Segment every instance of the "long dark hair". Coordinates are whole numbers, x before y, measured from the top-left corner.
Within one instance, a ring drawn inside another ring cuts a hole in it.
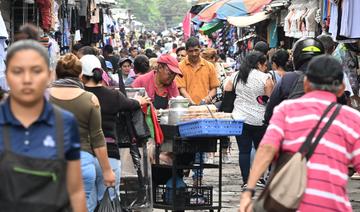
[[[241,80],[242,83],[246,84],[247,82],[248,77],[252,69],[256,69],[258,68],[258,64],[264,64],[266,61],[266,56],[262,53],[258,51],[254,51],[250,53],[243,59],[239,69],[239,74],[237,80],[237,81]]]

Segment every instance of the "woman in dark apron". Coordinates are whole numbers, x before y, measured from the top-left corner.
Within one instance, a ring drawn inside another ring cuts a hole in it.
[[[78,133],[72,130],[73,127],[77,128],[76,122],[73,116],[52,105],[45,100],[44,93],[50,79],[49,62],[47,50],[36,41],[25,40],[14,43],[8,50],[6,68],[6,76],[11,92],[8,99],[0,106],[0,211],[13,212],[62,212],[73,211],[86,212],[85,197],[81,178],[79,138]]]

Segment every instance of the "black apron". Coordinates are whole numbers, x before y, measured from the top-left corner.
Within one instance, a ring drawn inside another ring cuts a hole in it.
[[[4,150],[0,156],[0,211],[15,212],[63,212],[71,211],[70,203],[66,183],[66,172],[67,168],[66,161],[64,157],[64,144],[63,135],[64,137],[63,122],[60,110],[54,106],[56,129],[56,137],[57,159],[40,159],[17,154],[11,151],[10,127],[6,124],[3,129],[3,140]]]
[[[154,103],[153,104],[156,110],[157,109],[167,109],[168,107],[168,98],[166,97],[159,96],[155,93]]]

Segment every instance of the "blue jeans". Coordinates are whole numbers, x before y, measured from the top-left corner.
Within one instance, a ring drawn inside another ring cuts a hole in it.
[[[201,163],[203,164],[206,158],[204,157],[206,157],[206,153],[200,152],[198,152],[195,154],[194,165],[200,166],[200,162]],[[200,180],[203,176],[203,169],[193,169],[192,172],[193,170],[193,174],[192,176],[193,180],[197,180],[198,179]]]
[[[260,142],[266,130],[266,126],[254,126],[246,124],[244,124],[242,135],[236,137],[237,142],[239,151],[239,162],[243,183],[247,183],[249,175],[250,169],[251,151],[253,146],[257,149]]]
[[[96,160],[95,164],[96,172],[96,180],[94,189],[91,195],[92,201],[93,202],[98,202],[102,200],[104,193],[106,189],[103,179],[102,170],[99,163],[97,159]],[[120,196],[120,187],[121,167],[121,161],[117,159],[111,158],[109,158],[109,162],[111,166],[116,178],[115,185],[115,192],[116,190],[118,196]],[[114,199],[116,196],[114,192],[114,189],[109,189],[111,199]]]
[[[87,152],[83,151],[81,151],[81,165],[82,177],[84,185],[84,191],[85,191],[87,207],[89,212],[93,212],[94,211],[97,204],[96,202],[92,201],[91,194],[94,189],[95,189],[96,173],[95,163],[96,159],[93,155]]]

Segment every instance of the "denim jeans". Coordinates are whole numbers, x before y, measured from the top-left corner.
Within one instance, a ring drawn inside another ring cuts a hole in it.
[[[254,126],[246,124],[244,124],[243,129],[242,135],[236,137],[237,142],[239,151],[239,162],[243,183],[247,183],[247,181],[249,176],[250,168],[251,152],[253,145],[256,150],[266,130],[266,126]]]
[[[95,164],[96,158],[91,154],[87,152],[83,151],[81,151],[81,165],[82,177],[84,185],[84,189],[86,197],[86,201],[87,207],[89,212],[93,212],[94,211],[97,204],[97,202],[94,202],[91,197],[91,194],[95,187],[96,175],[96,171]]]
[[[103,179],[102,170],[99,163],[97,159],[96,160],[95,164],[96,172],[96,180],[93,192],[91,193],[92,202],[98,202],[102,200],[106,188],[104,184]],[[115,185],[115,192],[116,190],[118,196],[120,196],[120,187],[121,167],[121,161],[117,159],[111,158],[109,158],[109,162],[111,166],[116,178]],[[114,189],[109,189],[111,199],[114,199],[116,196],[114,192]]]
[[[206,153],[200,152],[198,152],[195,154],[194,165],[200,166],[200,163],[204,163],[206,159]],[[192,176],[193,180],[197,180],[198,179],[200,180],[203,176],[203,169],[193,169],[192,172],[193,170],[193,174]]]

